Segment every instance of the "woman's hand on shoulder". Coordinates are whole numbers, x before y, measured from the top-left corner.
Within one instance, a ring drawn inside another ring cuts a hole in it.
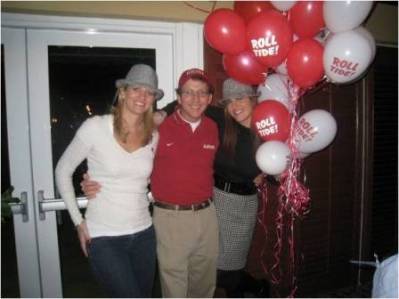
[[[260,174],[254,178],[253,182],[256,187],[258,187],[262,184],[263,180],[263,173]]]
[[[262,173],[255,177],[255,178],[253,181],[256,187],[260,187],[264,180],[271,184],[272,185],[279,185],[280,183],[280,175],[277,175],[273,176]]]
[[[158,127],[164,120],[167,116],[167,113],[165,111],[161,110],[154,112],[153,115],[153,120],[156,127]]]

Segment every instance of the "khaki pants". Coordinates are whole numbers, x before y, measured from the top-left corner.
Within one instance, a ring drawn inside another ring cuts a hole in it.
[[[163,297],[196,298],[212,298],[216,287],[216,272],[218,252],[218,226],[215,208],[213,202],[209,207],[196,211],[177,211],[154,207],[153,221],[156,232],[157,246],[157,251],[161,285]]]

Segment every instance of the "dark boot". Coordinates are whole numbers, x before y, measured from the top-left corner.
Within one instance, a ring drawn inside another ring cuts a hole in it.
[[[254,295],[254,297],[262,298],[266,298],[270,297],[270,286],[268,282],[264,279],[258,280],[253,277],[247,272],[243,270],[241,270],[240,277],[241,277],[239,287],[243,293],[248,292]]]
[[[226,291],[225,292],[226,297],[231,298],[243,298],[244,294],[241,290],[239,286],[240,282],[240,277],[241,275],[240,270],[234,270],[230,271],[224,270],[218,270],[217,275],[217,287],[222,288]]]

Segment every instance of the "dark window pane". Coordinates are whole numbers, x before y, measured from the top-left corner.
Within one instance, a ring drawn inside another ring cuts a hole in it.
[[[56,46],[48,46],[49,60],[50,102],[52,138],[53,167],[55,167],[60,157],[83,121],[92,115],[101,115],[109,112],[115,93],[115,80],[125,77],[131,66],[138,63],[145,63],[155,68],[155,49],[137,49],[115,48]],[[74,175],[74,185],[77,195],[81,195],[79,184],[83,174],[87,169],[85,161],[77,169]]]

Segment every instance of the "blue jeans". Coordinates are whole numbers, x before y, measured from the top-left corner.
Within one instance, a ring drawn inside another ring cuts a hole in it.
[[[136,298],[151,297],[151,294],[154,280],[156,263],[156,244],[154,226],[149,227],[149,228],[134,234],[129,235],[93,238],[89,246],[89,261],[93,272],[96,278],[110,297],[125,297]]]

